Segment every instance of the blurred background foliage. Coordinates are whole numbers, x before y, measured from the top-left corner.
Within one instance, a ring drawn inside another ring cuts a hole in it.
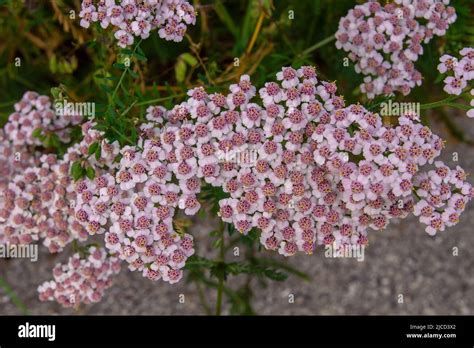
[[[255,85],[260,88],[266,80],[273,80],[275,74],[282,66],[310,64],[317,67],[320,78],[337,82],[340,93],[344,95],[347,102],[367,102],[358,87],[364,76],[355,73],[352,63],[344,67],[345,52],[337,50],[331,37],[337,29],[339,21],[354,5],[363,1],[339,0],[195,0],[191,1],[198,13],[197,24],[188,28],[187,37],[180,43],[168,42],[159,38],[156,32],[142,42],[136,58],[120,89],[119,103],[126,107],[135,101],[141,102],[155,98],[177,96],[162,103],[169,106],[183,98],[186,90],[193,86],[204,85],[211,90],[225,90],[229,84],[235,82],[242,73],[250,74]],[[52,87],[61,86],[72,101],[88,101],[107,104],[110,99],[110,92],[120,76],[124,55],[115,42],[112,32],[93,25],[88,30],[79,26],[80,0],[0,0],[0,120],[4,123],[14,104],[27,89],[49,95]],[[472,18],[473,0],[452,0],[451,4],[456,8],[458,19],[450,28],[446,36],[433,39],[425,48],[425,53],[416,64],[424,77],[424,83],[405,98],[395,98],[427,103],[445,98],[436,68],[440,54],[446,52],[456,55],[461,47],[474,45],[474,22]],[[147,104],[128,113],[130,122],[137,123]]]

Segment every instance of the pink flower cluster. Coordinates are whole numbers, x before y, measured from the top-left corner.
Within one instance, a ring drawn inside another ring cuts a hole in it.
[[[186,140],[193,143],[193,131],[184,127],[171,129],[160,135],[160,128],[155,128],[157,123],[149,123],[148,134],[153,133],[152,138],[142,137],[137,148],[126,146],[120,150],[121,159],[115,175],[106,174],[99,176],[92,181],[87,179],[77,182],[76,187],[78,202],[76,209],[76,219],[86,227],[90,234],[101,234],[105,232],[105,245],[111,252],[118,253],[120,258],[127,261],[130,270],[142,272],[143,276],[153,280],[162,279],[172,284],[180,280],[183,274],[182,270],[188,257],[194,253],[192,236],[175,232],[173,226],[173,218],[177,208],[184,209],[186,214],[193,214],[201,207],[195,196],[201,187],[197,177],[197,162],[179,171],[174,163],[183,156],[191,163],[191,158],[195,156],[192,147],[186,144]],[[175,139],[175,134],[186,134],[186,139]],[[161,109],[157,108],[152,111],[155,116]],[[181,150],[179,155],[174,153],[175,147]]]
[[[60,160],[55,154],[43,155],[39,158],[39,164],[27,168],[20,174],[15,175],[10,181],[7,186],[1,189],[3,199],[0,203],[0,242],[14,244],[28,244],[41,239],[50,252],[54,253],[62,251],[65,246],[74,240],[85,241],[88,236],[87,232],[83,227],[74,217],[74,206],[76,202],[76,196],[70,174],[70,168],[72,163],[83,155],[87,155],[89,145],[96,141],[101,142],[101,156],[98,161],[93,155],[87,158],[87,165],[96,168],[105,164],[112,166],[111,163],[118,153],[118,144],[109,144],[103,139],[101,133],[93,129],[91,122],[86,122],[82,127],[84,137],[81,142],[69,148],[67,154]]]
[[[470,47],[465,47],[459,52],[463,59],[459,60],[457,58],[447,54],[440,57],[440,63],[438,66],[438,71],[442,74],[452,72],[454,76],[447,76],[443,82],[445,83],[444,90],[447,93],[453,95],[460,95],[468,85],[468,82],[474,78],[474,49]],[[474,119],[474,107],[467,112],[467,116]],[[474,96],[474,89],[471,89],[470,93]],[[471,99],[471,106],[474,106],[474,100]]]
[[[280,83],[268,82],[257,93],[248,76],[242,76],[239,82],[231,86],[229,95],[209,94],[201,87],[188,91],[189,98],[169,111],[157,106],[148,108],[147,118],[150,122],[141,126],[141,139],[136,147],[126,147],[121,150],[120,166],[113,174],[79,182],[76,189],[79,199],[75,217],[93,233],[105,233],[107,247],[129,262],[131,270],[141,270],[146,277],[171,281],[168,270],[179,270],[192,252],[191,236],[178,236],[172,229],[172,218],[177,208],[192,216],[201,207],[196,197],[200,190],[200,179],[209,184],[223,189],[230,197],[220,201],[220,217],[245,235],[254,227],[261,231],[261,243],[267,248],[288,256],[300,251],[310,254],[319,244],[367,244],[367,229],[384,229],[391,219],[406,217],[413,209],[418,197],[413,197],[420,166],[433,163],[443,147],[443,141],[419,122],[418,115],[406,114],[400,117],[398,126],[383,125],[380,117],[358,104],[345,106],[343,97],[336,94],[336,84],[318,80],[314,67],[306,66],[296,69],[285,67],[276,75]],[[471,186],[460,177],[465,201],[469,200],[473,193]],[[430,194],[436,196],[437,187],[433,185]]]
[[[69,164],[59,161],[56,156],[51,154],[41,156],[41,166],[27,168],[23,174],[17,175],[3,192],[5,199],[0,211],[1,217],[4,221],[1,225],[0,241],[12,244],[28,244],[43,238],[43,244],[53,253],[61,251],[63,247],[74,239],[83,240],[87,239],[87,234],[81,225],[75,221],[71,204],[74,200],[74,196],[71,192],[72,179],[69,174]]]
[[[464,210],[467,203],[472,197],[472,189],[471,185],[465,182],[467,176],[463,169],[458,166],[453,170],[447,167],[444,163],[437,161],[435,164],[436,169],[431,170],[427,173],[421,173],[415,179],[415,191],[420,200],[416,204],[414,208],[414,214],[419,217],[419,221],[427,225],[426,232],[433,236],[438,231],[442,231],[447,227],[453,226],[458,223],[460,215]]]
[[[200,87],[188,91],[188,99],[168,110],[158,105],[147,108],[147,123],[140,125],[140,136],[136,145],[119,148],[117,143],[109,144],[91,121],[82,124],[83,140],[70,148],[62,160],[51,154],[40,157],[40,165],[29,168],[14,178],[3,191],[4,200],[0,205],[0,242],[29,243],[41,238],[50,251],[57,252],[73,240],[85,241],[89,235],[104,235],[105,250],[91,249],[91,257],[83,261],[75,254],[69,264],[55,269],[56,281],[39,287],[41,299],[55,299],[67,306],[99,299],[112,269],[106,249],[116,262],[125,259],[130,270],[140,272],[149,279],[175,283],[181,279],[186,260],[194,253],[193,236],[174,229],[173,220],[176,214],[194,215],[200,208],[199,195],[202,183],[222,188],[228,197],[219,201],[219,216],[245,235],[252,229],[261,230],[260,242],[266,248],[289,257],[299,251],[311,254],[317,245],[337,245],[368,244],[368,229],[381,230],[393,219],[403,218],[413,211],[427,227],[426,232],[433,234],[455,224],[474,192],[462,168],[450,169],[436,159],[443,147],[443,141],[419,122],[419,115],[407,113],[398,118],[398,125],[383,125],[381,117],[358,104],[346,105],[334,82],[319,81],[314,67],[304,66],[298,69],[286,66],[276,75],[278,82],[267,82],[258,92],[246,74],[230,87],[228,94],[208,93]],[[94,179],[82,179],[73,184],[69,175],[72,162],[78,162],[97,171]],[[93,144],[100,146],[100,157],[88,153]],[[420,171],[421,166],[434,163],[436,168],[427,172]],[[90,262],[99,270],[91,271]]]
[[[65,307],[77,307],[82,303],[88,304],[100,301],[104,294],[104,291],[112,285],[111,277],[120,272],[120,261],[117,257],[109,256],[103,248],[90,247],[87,252],[89,256],[82,258],[79,252],[70,257],[67,264],[57,264],[53,270],[54,280],[48,281],[38,287],[39,297],[41,301],[56,301]]]
[[[182,40],[188,25],[194,25],[196,20],[196,16],[194,8],[185,0],[117,0],[102,0],[95,2],[92,0],[82,0],[82,9],[79,15],[81,19],[80,26],[88,28],[91,22],[99,22],[101,27],[105,29],[110,25],[117,28],[114,35],[118,41],[118,45],[124,48],[133,44],[135,37],[148,38],[151,31],[159,28],[158,33],[161,38],[178,42]]]
[[[41,96],[34,92],[26,92],[20,101],[14,105],[15,112],[10,115],[4,127],[0,132],[0,189],[5,187],[16,174],[20,174],[27,168],[39,163],[39,158],[42,154],[36,149],[42,145],[41,141],[32,135],[36,129],[41,129],[43,134],[48,132],[52,132],[57,135],[62,142],[66,143],[70,141],[70,128],[67,126],[72,126],[81,122],[81,117],[72,115],[58,116],[53,109],[50,98],[46,96]]]
[[[404,95],[409,94],[411,89],[422,83],[422,74],[416,70],[414,63],[423,52],[422,43],[428,43],[434,35],[443,36],[448,28],[456,19],[455,8],[448,6],[450,0],[396,0],[395,3],[388,3],[384,6],[374,0],[356,6],[348,12],[346,17],[341,18],[336,36],[336,47],[349,53],[349,58],[355,62],[355,72],[365,74],[364,82],[361,86],[361,91],[371,99],[380,94],[389,95],[395,92],[400,92]]]
[[[39,159],[31,155],[29,151],[25,151],[27,146],[13,145],[11,140],[7,137],[2,129],[0,132],[0,189],[4,189],[8,184],[11,178],[20,173],[30,166],[37,164]]]

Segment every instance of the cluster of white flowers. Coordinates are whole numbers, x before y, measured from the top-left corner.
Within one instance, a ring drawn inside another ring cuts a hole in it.
[[[60,141],[66,143],[70,141],[70,127],[79,123],[83,119],[79,116],[70,115],[58,116],[53,109],[50,98],[46,96],[41,96],[35,92],[26,92],[20,101],[14,105],[15,112],[10,115],[4,127],[0,131],[0,189],[5,188],[15,175],[21,173],[27,168],[39,164],[39,159],[42,153],[36,149],[43,145],[38,138],[34,136],[34,132],[41,130],[41,134],[53,133],[58,137]]]
[[[98,22],[104,30],[110,25],[117,29],[114,34],[119,46],[124,48],[133,44],[135,37],[148,38],[151,31],[158,29],[158,33],[161,38],[178,42],[182,40],[188,25],[194,25],[196,20],[196,16],[194,8],[185,0],[100,0],[96,2],[92,0],[82,0],[82,9],[79,15],[81,19],[80,26],[88,28],[91,22]]]
[[[93,124],[89,122],[82,124],[83,138],[81,142],[70,147],[62,160],[56,154],[43,154],[35,149],[42,144],[33,134],[34,130],[41,129],[42,133],[53,132],[64,142],[70,141],[69,134],[72,126],[77,125],[82,117],[58,116],[50,109],[51,103],[48,97],[39,97],[35,92],[27,92],[19,103],[15,105],[16,112],[11,114],[4,128],[5,134],[9,136],[7,145],[21,148],[19,165],[15,173],[9,172],[4,184],[0,188],[1,197],[0,204],[0,243],[21,244],[28,244],[41,239],[51,253],[61,252],[65,246],[74,240],[85,241],[88,236],[87,231],[74,219],[74,207],[76,197],[70,173],[71,164],[82,156],[87,155],[89,146],[94,142],[101,142],[101,156],[88,156],[84,163],[93,168],[98,168],[105,163],[110,164],[118,153],[118,143],[110,144],[103,139],[102,133],[92,128]],[[6,157],[6,163],[17,163],[10,150],[10,156]]]
[[[433,234],[455,224],[474,192],[462,168],[451,169],[435,159],[443,148],[443,141],[419,122],[419,115],[408,113],[401,115],[396,126],[382,124],[381,117],[358,104],[346,106],[334,83],[319,81],[314,67],[304,66],[298,69],[284,67],[277,75],[278,82],[267,82],[258,92],[246,74],[231,86],[229,94],[208,93],[200,86],[189,91],[187,100],[168,110],[158,105],[147,108],[147,123],[141,124],[137,145],[120,147],[117,142],[110,144],[95,127],[94,120],[82,124],[83,141],[71,147],[62,159],[53,154],[46,154],[39,158],[39,163],[14,176],[3,191],[3,200],[0,204],[0,242],[29,243],[41,239],[51,252],[58,252],[73,240],[84,241],[91,235],[104,235],[105,249],[90,249],[91,255],[86,260],[75,254],[68,265],[55,269],[56,280],[40,286],[40,298],[55,300],[66,306],[99,300],[118,261],[125,260],[130,270],[140,272],[149,279],[175,283],[181,279],[186,261],[194,253],[193,236],[175,230],[173,219],[178,211],[193,216],[200,208],[199,195],[202,183],[221,188],[228,196],[219,201],[219,216],[245,235],[253,228],[260,230],[260,241],[265,248],[290,256],[300,251],[311,255],[316,246],[335,243],[339,246],[368,243],[367,231],[385,229],[391,219],[403,218],[413,211],[427,227],[426,232]],[[94,179],[84,178],[73,184],[70,173],[74,163],[93,168],[96,174]],[[9,133],[18,135],[27,128],[16,115],[9,122]],[[31,135],[32,125],[24,138],[32,145],[40,145]],[[421,166],[434,163],[437,169],[426,172],[419,171]],[[60,139],[68,140],[66,132]],[[91,271],[90,263],[98,267]],[[90,278],[91,272],[98,276]]]
[[[443,90],[447,93],[453,95],[460,95],[467,86],[468,88],[468,82],[474,78],[474,49],[470,47],[465,47],[459,52],[462,58],[459,60],[457,58],[447,54],[440,57],[440,63],[438,66],[438,71],[442,74],[446,74],[452,72],[453,76],[447,76],[444,80],[445,85]],[[467,111],[467,116],[474,119],[474,99],[471,98],[470,104],[473,108]],[[470,94],[474,96],[474,89],[471,89]]]
[[[144,276],[152,280],[162,279],[173,284],[180,280],[183,274],[182,270],[188,257],[194,253],[192,235],[175,233],[173,226],[173,218],[178,207],[185,210],[185,214],[194,214],[200,207],[196,195],[200,188],[200,182],[196,178],[197,166],[184,168],[187,174],[181,175],[183,171],[173,172],[171,163],[167,163],[166,159],[171,161],[172,151],[175,133],[183,134],[188,130],[175,128],[173,133],[169,130],[162,135],[156,123],[150,123],[141,127],[148,128],[148,135],[154,134],[151,138],[144,135],[140,140],[137,147],[126,146],[120,150],[121,159],[114,175],[106,174],[97,177],[93,180],[86,179],[79,181],[76,185],[78,204],[76,208],[76,219],[86,227],[90,234],[101,234],[105,232],[105,245],[112,252],[116,253],[130,264],[128,269],[141,271]],[[187,160],[193,156],[192,149],[182,138],[175,143],[181,147],[180,156],[185,156]],[[152,108],[156,117],[161,108]],[[161,147],[160,137],[164,139]],[[172,179],[178,180],[178,186]],[[187,137],[192,139],[192,132]]]
[[[414,208],[414,214],[419,217],[419,221],[427,225],[426,232],[433,235],[438,231],[444,231],[445,227],[449,227],[458,223],[460,215],[464,210],[466,205],[472,197],[472,188],[470,184],[466,182],[466,174],[462,168],[458,166],[453,171],[442,162],[438,161],[435,164],[436,170],[431,170],[427,173],[420,173],[415,179],[416,193],[420,200],[416,204]]]
[[[396,0],[395,3],[388,3],[384,6],[374,0],[356,6],[348,12],[346,17],[341,18],[336,36],[337,40],[336,47],[349,53],[349,58],[355,62],[355,71],[366,75],[364,82],[361,86],[361,91],[371,98],[381,94],[388,95],[398,91],[405,95],[409,94],[411,89],[422,82],[422,74],[416,70],[414,63],[423,53],[422,43],[428,43],[434,35],[443,36],[448,28],[456,19],[455,8],[448,6],[450,0]]]
[[[57,264],[53,270],[54,280],[48,281],[38,287],[39,297],[41,301],[56,301],[65,307],[77,307],[82,303],[86,304],[100,301],[103,296],[105,290],[112,285],[111,277],[120,272],[120,261],[118,258],[108,255],[104,248],[90,247],[87,251],[88,256],[85,258],[78,253],[71,256],[66,264]]]
[[[27,168],[23,174],[17,175],[3,192],[5,198],[0,211],[1,217],[4,221],[0,223],[0,241],[4,243],[17,244],[28,244],[41,238],[45,246],[53,253],[61,251],[63,247],[74,239],[83,240],[87,239],[87,234],[80,224],[75,221],[73,213],[74,209],[69,204],[74,201],[74,195],[71,191],[72,183],[69,173],[69,165],[58,160],[55,155],[43,155],[40,160],[42,165],[35,167]]]
[[[300,251],[311,254],[317,244],[367,244],[367,229],[384,229],[392,218],[403,218],[413,211],[418,197],[413,197],[420,166],[433,163],[443,147],[442,140],[419,122],[418,115],[403,114],[397,127],[383,125],[379,116],[358,105],[345,106],[335,84],[318,80],[314,67],[306,66],[296,70],[288,66],[276,75],[280,83],[269,82],[259,90],[260,100],[254,100],[258,92],[245,74],[237,84],[231,85],[227,96],[218,93],[208,94],[202,87],[188,91],[189,99],[169,110],[157,106],[148,108],[147,118],[150,122],[141,126],[141,137],[136,147],[125,146],[121,151],[120,166],[110,174],[100,176],[95,181],[85,180],[76,185],[79,201],[75,216],[92,233],[105,233],[106,246],[129,262],[131,270],[138,270],[151,279],[162,278],[170,283],[179,279],[187,256],[192,254],[192,236],[179,236],[172,228],[172,220],[177,208],[189,215],[195,214],[200,207],[198,200],[201,179],[208,184],[222,188],[230,197],[220,201],[220,216],[224,221],[234,224],[238,231],[246,235],[254,227],[261,231],[261,243],[267,248],[288,256]],[[465,202],[472,197],[472,187],[460,176]],[[175,271],[176,279],[169,276],[170,270]]]

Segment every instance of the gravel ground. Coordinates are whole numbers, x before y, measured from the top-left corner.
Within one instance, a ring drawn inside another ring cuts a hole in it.
[[[323,248],[311,256],[299,255],[288,259],[278,258],[311,275],[311,281],[307,282],[293,276],[284,282],[273,282],[264,290],[257,284],[252,284],[255,296],[253,302],[254,308],[258,314],[279,315],[290,314],[311,315],[418,314],[431,315],[474,314],[474,235],[472,225],[474,221],[474,204],[470,203],[458,225],[432,238],[423,231],[423,227],[412,217],[390,226],[385,231],[369,233],[370,245],[365,251],[365,262],[359,262],[354,259],[343,259],[325,258]],[[37,299],[36,288],[42,282],[51,278],[51,269],[58,260],[63,260],[65,255],[54,257],[42,252],[37,263],[26,260],[0,260],[0,274],[16,292],[32,314],[106,314],[129,315],[144,314],[167,315],[202,314],[195,285],[182,282],[172,286],[159,282],[153,283],[134,272],[123,271],[115,280],[115,285],[107,291],[103,300],[99,303],[87,306],[76,312],[62,308],[54,303],[42,303]],[[473,148],[450,139],[442,129],[436,129],[437,134],[443,134],[449,142],[442,155],[447,164],[456,165],[451,160],[453,151],[459,152],[459,163],[468,172],[474,172]],[[0,289],[0,314],[12,315],[20,313],[2,289]],[[474,139],[474,130],[470,119],[457,117],[455,122],[465,130],[470,139]],[[205,289],[205,295],[211,303],[215,296],[213,289]],[[179,294],[185,295],[185,303],[179,303]],[[289,294],[294,294],[294,303],[288,303]],[[453,255],[453,247],[459,248],[458,256]],[[398,303],[399,295],[403,295],[403,303]],[[229,312],[226,305],[223,312]]]

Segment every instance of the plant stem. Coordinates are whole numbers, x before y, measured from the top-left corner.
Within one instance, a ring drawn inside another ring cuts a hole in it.
[[[303,51],[300,55],[300,56],[304,56],[308,54],[329,43],[336,39],[335,35],[332,35],[322,40],[310,47]]]
[[[137,101],[135,101],[120,114],[120,117],[123,117],[125,115],[136,105]]]
[[[221,315],[222,301],[222,296],[224,284],[224,280],[223,277],[220,277],[219,279],[217,296],[216,311],[216,316],[220,316]]]
[[[124,78],[130,67],[130,65],[126,66],[125,65],[125,69],[123,71],[121,76],[111,97],[111,101],[113,102],[118,90],[122,83]],[[142,39],[140,39],[134,48],[130,57],[133,57],[135,53],[142,41]]]
[[[216,314],[217,316],[221,315],[222,303],[222,298],[224,286],[225,270],[222,270],[222,272],[218,274],[219,278],[218,287],[217,291]],[[221,239],[219,254],[219,260],[222,264],[224,267],[225,263],[225,226],[226,226],[224,222],[221,222],[220,233],[220,241]]]
[[[452,102],[448,102],[447,104],[446,102],[446,106],[448,106],[464,110],[470,110],[472,107],[470,105],[457,103]]]
[[[123,134],[116,128],[112,126],[109,126],[110,128],[111,129],[117,134],[122,137],[122,139],[126,140],[129,144],[133,146],[134,145],[136,145],[131,139]],[[138,148],[140,148],[139,146]]]
[[[180,94],[174,95],[171,96],[154,99],[140,102],[135,104],[137,106],[147,105],[150,104],[154,103],[168,100],[180,97],[185,95],[185,93]]]
[[[439,101],[420,105],[420,109],[422,110],[424,109],[428,109],[437,107],[445,105],[446,103],[451,101],[455,99],[458,96],[451,96],[449,97]]]
[[[449,103],[452,101],[458,98],[460,98],[464,96],[462,95],[452,95],[448,97],[439,101],[434,102],[426,104],[422,104],[420,107],[421,110],[427,109],[434,108],[447,105],[450,106],[456,106],[457,108],[457,105],[452,105],[456,103]]]
[[[414,195],[418,200],[418,201],[422,200],[420,196],[417,194],[416,190],[418,189],[417,187],[413,187],[412,190],[412,192]]]
[[[246,54],[250,54],[251,51],[255,43],[260,32],[265,15],[263,11],[262,11],[259,16],[257,24],[250,41],[248,46],[246,50]]]
[[[208,71],[200,55],[200,44],[198,44],[194,43],[194,42],[189,34],[185,34],[185,36],[189,42],[191,51],[192,51],[198,60],[199,64],[202,68],[208,81],[210,84],[215,85],[214,81],[212,80]]]
[[[202,306],[206,314],[207,315],[211,315],[211,310],[204,296],[203,290],[199,280],[197,280],[195,281],[198,292],[199,299]]]

